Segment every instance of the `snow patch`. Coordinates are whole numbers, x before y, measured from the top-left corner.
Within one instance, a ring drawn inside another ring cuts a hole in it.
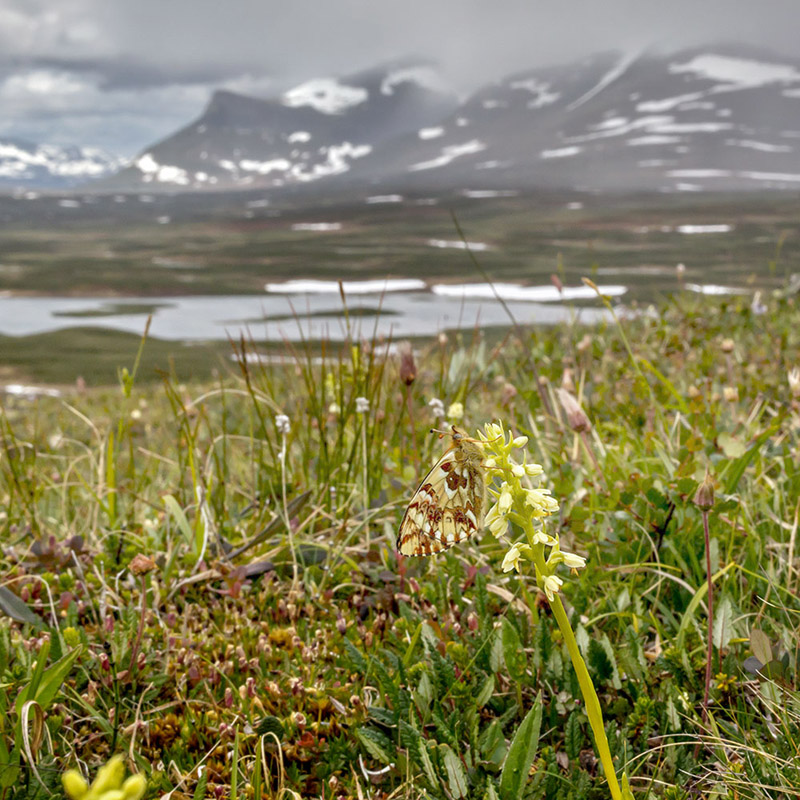
[[[674,74],[691,73],[700,79],[720,82],[724,85],[717,90],[753,88],[779,82],[783,83],[800,81],[800,74],[794,66],[762,62],[750,59],[737,58],[712,54],[699,55],[684,64],[670,64],[669,71]]]
[[[465,197],[475,199],[506,197],[514,197],[519,195],[519,190],[464,190],[462,193]]]
[[[174,183],[180,185],[188,185],[190,181],[189,175],[185,169],[176,166],[159,164],[153,157],[151,153],[145,153],[134,162],[134,166],[143,173],[142,182],[150,182],[154,181],[166,183]]]
[[[464,250],[468,248],[473,251],[479,252],[491,249],[489,244],[478,242],[465,242],[461,240],[452,240],[430,239],[426,242],[430,246],[438,248],[451,248]]]
[[[702,284],[688,283],[684,286],[687,290],[705,295],[711,295],[716,296],[720,295],[747,294],[749,290],[713,284]]]
[[[645,135],[647,136],[635,137],[627,141],[628,146],[639,146],[662,145],[674,144],[682,141],[681,137],[677,136],[655,135]]]
[[[680,233],[689,235],[693,234],[716,233],[724,233],[733,231],[733,226],[729,224],[686,224],[677,226],[676,230]]]
[[[291,231],[303,231],[322,232],[337,231],[342,229],[342,224],[338,222],[316,222],[310,223],[296,223],[291,226]]]
[[[426,140],[435,138],[439,137],[444,134],[444,127],[429,127],[427,128],[423,128],[418,131],[418,135],[421,140]]]
[[[576,146],[567,146],[569,147],[540,151],[540,159],[548,159],[570,157],[579,154],[583,148]]]
[[[509,84],[509,88],[513,90],[524,90],[529,92],[535,97],[527,102],[527,108],[534,109],[542,107],[557,102],[561,95],[560,93],[551,91],[551,84],[546,82],[541,82],[534,78],[513,81]]]
[[[437,72],[430,67],[421,66],[400,69],[390,72],[383,80],[381,86],[381,93],[385,95],[391,95],[397,85],[405,83],[414,83],[431,92],[447,92],[448,88]]]
[[[290,175],[301,182],[313,181],[326,176],[344,173],[349,170],[350,166],[348,159],[356,159],[368,155],[372,150],[371,145],[354,145],[349,142],[344,142],[339,145],[333,145],[321,149],[326,155],[326,162],[314,164],[308,172],[305,164],[296,164],[291,168]]]
[[[275,159],[267,161],[259,161],[244,159],[239,162],[240,169],[250,172],[257,172],[258,174],[265,175],[274,171],[287,172],[292,166],[291,162],[285,159]]]
[[[536,286],[526,286],[508,283],[496,283],[491,285],[484,283],[473,283],[469,284],[435,284],[430,289],[436,296],[449,297],[495,299],[499,296],[502,300],[512,300],[534,302],[555,302],[567,300],[592,299],[597,297],[595,290],[587,286],[565,287],[560,291],[554,285]],[[598,286],[601,294],[609,296],[621,296],[627,292],[627,287],[619,285]]]
[[[600,92],[620,77],[639,57],[639,52],[626,55],[603,76],[597,84],[584,94],[567,106],[567,110],[571,111],[582,105]]]
[[[286,92],[282,98],[282,102],[289,107],[296,107],[309,106],[320,113],[331,114],[339,114],[347,109],[365,102],[368,98],[368,91],[360,87],[348,86],[330,78],[322,78],[309,81]]]
[[[374,279],[361,281],[342,281],[342,290],[347,294],[381,294],[387,292],[403,292],[423,290],[427,288],[425,283],[418,279]],[[270,293],[291,294],[340,294],[339,281],[309,280],[291,280],[281,283],[265,283],[265,290]]]
[[[409,167],[407,171],[418,171],[441,167],[447,165],[456,158],[466,155],[474,154],[485,149],[486,145],[479,140],[475,139],[465,143],[445,147],[439,157],[425,162],[420,162]]]
[[[752,140],[743,140],[727,139],[724,144],[756,150],[761,152],[778,153],[791,152],[793,148],[787,145],[778,145]]]
[[[397,194],[391,194],[389,195],[380,195],[368,197],[366,199],[366,204],[375,204],[398,203],[403,202],[404,198],[403,195]]]

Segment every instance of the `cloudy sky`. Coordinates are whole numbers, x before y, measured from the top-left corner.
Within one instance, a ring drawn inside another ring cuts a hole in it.
[[[463,93],[514,70],[563,61],[600,50],[649,48],[667,50],[708,42],[741,42],[800,57],[797,32],[800,21],[800,0],[565,0],[556,7],[552,0],[260,0],[0,0],[0,134],[45,142],[99,146],[128,157],[198,116],[215,88],[226,88],[265,97],[310,78],[351,72],[395,58],[417,56],[436,59],[453,85]]]

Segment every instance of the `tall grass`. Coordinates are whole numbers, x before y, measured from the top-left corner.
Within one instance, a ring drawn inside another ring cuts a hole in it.
[[[525,797],[604,797],[586,715],[561,634],[532,582],[512,581],[499,570],[505,548],[488,533],[433,560],[398,560],[393,546],[397,524],[418,478],[439,450],[429,400],[464,403],[467,429],[497,418],[528,437],[562,509],[553,524],[565,549],[587,556],[589,565],[564,588],[563,602],[603,708],[611,756],[638,796],[798,797],[798,499],[800,495],[800,403],[785,378],[800,352],[794,297],[772,300],[767,314],[756,315],[743,300],[710,301],[682,295],[652,314],[586,329],[568,325],[519,341],[473,334],[445,336],[416,352],[412,382],[402,378],[395,343],[377,338],[287,346],[288,363],[257,359],[252,343],[236,342],[237,363],[213,384],[183,385],[167,374],[161,387],[139,386],[129,374],[117,388],[33,401],[6,397],[0,412],[0,610],[0,793],[43,798],[66,767],[98,764],[119,748],[148,779],[150,796],[227,793],[235,779],[237,797],[496,797],[512,736],[542,692],[541,733]],[[707,580],[702,515],[692,498],[707,469],[717,485],[708,520],[714,609],[711,697],[704,721]],[[593,428],[583,436],[571,429],[555,393],[563,384],[578,395]],[[67,678],[51,694],[32,689],[40,653],[44,667]],[[135,581],[127,566],[140,552],[155,559],[155,570]],[[36,701],[22,721],[19,692]],[[144,626],[133,669],[130,662],[142,618]],[[281,413],[290,419],[288,434],[275,421]]]

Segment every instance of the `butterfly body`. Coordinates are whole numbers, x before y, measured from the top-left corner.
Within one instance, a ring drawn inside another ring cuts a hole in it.
[[[476,533],[482,527],[486,501],[486,488],[483,450],[480,444],[453,426],[450,435],[451,445],[425,477],[413,496],[401,522],[397,542],[397,548],[402,555],[426,556],[446,549]]]

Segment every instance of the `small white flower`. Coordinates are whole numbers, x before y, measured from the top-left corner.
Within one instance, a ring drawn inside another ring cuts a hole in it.
[[[133,420],[140,420],[142,417],[142,413],[140,409],[136,408],[131,411],[130,415]]]
[[[524,465],[518,464],[512,464],[512,472],[514,476],[519,477],[523,477],[526,473]]]
[[[526,474],[530,477],[535,477],[543,474],[543,467],[538,464],[525,464],[524,466]]]
[[[544,578],[544,590],[546,595],[551,602],[554,600],[554,594],[558,593],[563,582],[561,578],[555,575],[549,575]]]
[[[445,411],[443,402],[438,398],[433,397],[428,403],[428,405],[435,419],[437,419],[445,416]]]
[[[488,423],[484,426],[486,438],[490,440],[499,438],[503,436],[503,431],[502,427],[498,424],[494,423]]]
[[[335,416],[341,414],[341,407],[336,403],[331,403],[328,408],[328,413]]]
[[[572,569],[579,569],[585,567],[586,563],[586,559],[576,554],[566,552],[562,552],[563,562],[566,566]]]
[[[514,543],[506,553],[502,563],[502,568],[503,572],[509,572],[513,570],[520,572],[520,567],[519,565],[520,559],[528,555],[530,551],[530,547],[526,544]]]
[[[559,507],[557,501],[550,495],[549,490],[543,489],[525,489],[526,501],[526,505],[530,506],[533,510],[533,516],[538,517],[547,516],[558,511]]]
[[[497,507],[500,514],[505,514],[510,510],[513,503],[513,496],[507,484],[504,483],[501,490],[500,496],[497,503]]]
[[[364,397],[357,397],[355,401],[356,405],[356,412],[362,414],[368,413],[370,408],[370,404],[368,399]]]
[[[791,393],[794,398],[800,398],[800,368],[795,367],[789,371],[787,376],[790,390]]]
[[[484,465],[485,469],[491,469],[497,466],[496,458],[490,457],[485,460]]]
[[[464,408],[462,403],[458,402],[453,402],[449,407],[447,411],[447,416],[451,421],[456,422],[460,421],[464,415]]]
[[[522,448],[527,444],[528,440],[528,436],[519,436],[514,438],[512,442],[512,446],[516,448]]]
[[[508,524],[504,516],[499,513],[498,504],[494,504],[487,513],[485,519],[485,523],[492,534],[496,537],[498,537],[506,533]]]
[[[278,414],[275,418],[276,427],[279,433],[286,435],[290,432],[291,426],[290,421],[288,416],[284,414]]]
[[[756,291],[751,304],[751,310],[754,315],[762,315],[767,312],[767,307],[761,301],[761,291]]]
[[[557,544],[557,542],[554,538],[542,531],[538,531],[533,535],[532,540],[534,544],[543,544],[549,546],[553,546]]]

